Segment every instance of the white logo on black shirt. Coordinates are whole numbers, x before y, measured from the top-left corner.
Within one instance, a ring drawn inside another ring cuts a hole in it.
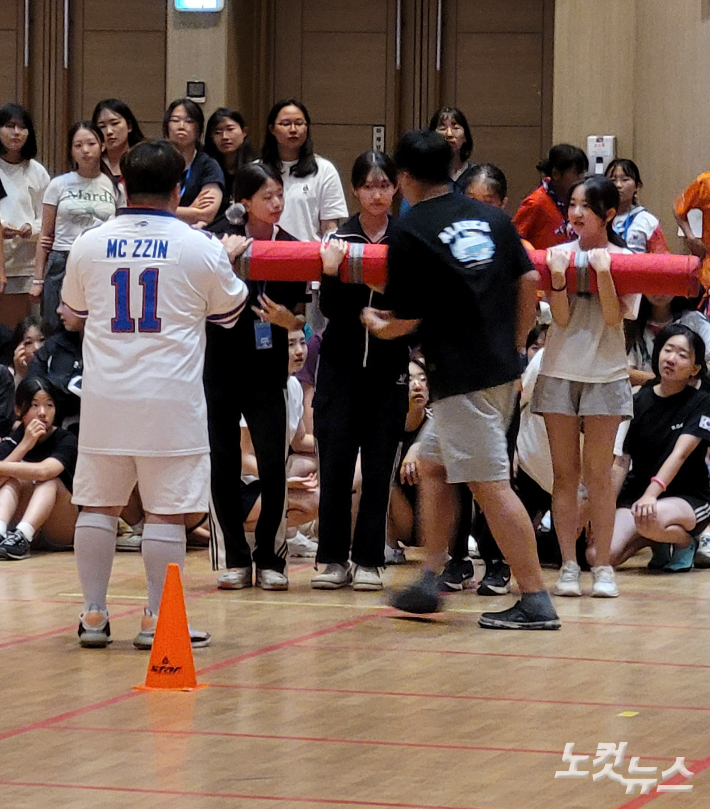
[[[710,417],[703,415],[700,419],[699,425],[701,429],[710,430]]]
[[[681,429],[683,426],[683,422],[680,422],[680,423],[672,425],[671,428],[673,431]]]
[[[444,244],[448,244],[452,254],[459,262],[467,266],[490,261],[495,253],[495,244],[489,235],[490,231],[490,225],[487,221],[475,220],[464,220],[466,221],[455,222],[439,234],[439,238]]]

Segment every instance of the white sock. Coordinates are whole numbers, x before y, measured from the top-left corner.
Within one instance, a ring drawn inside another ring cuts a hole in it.
[[[7,533],[7,529],[8,527],[6,522],[0,521],[0,536],[4,537]]]
[[[16,530],[23,532],[22,533],[29,542],[32,542],[33,538],[34,538],[35,530],[32,525],[25,521],[22,521],[18,523]]]
[[[153,614],[157,614],[159,610],[168,564],[173,563],[178,564],[182,572],[186,551],[186,535],[184,525],[147,523],[143,531],[142,554],[146,575],[148,595],[148,608]]]
[[[106,610],[106,596],[114,557],[118,524],[118,518],[102,514],[82,512],[78,516],[75,530],[74,555],[84,597],[84,607],[85,611],[94,603],[102,610]]]

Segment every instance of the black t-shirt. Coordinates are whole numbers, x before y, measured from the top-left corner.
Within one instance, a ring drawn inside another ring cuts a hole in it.
[[[516,343],[516,327],[518,279],[533,268],[509,217],[502,211],[456,193],[450,193],[417,203],[396,225],[389,247],[387,295],[392,299],[395,316],[406,319],[422,319],[420,333],[423,352],[427,362],[429,386],[434,399],[490,388],[511,381],[520,375],[520,366]]]
[[[670,397],[660,397],[653,390],[654,384],[650,381],[634,395],[634,415],[624,445],[624,452],[632,458],[632,469],[625,483],[624,500],[635,501],[644,493],[652,477],[656,475],[673,450],[680,435],[686,434],[700,438],[700,442],[683,464],[674,479],[668,484],[666,495],[688,495],[710,500],[710,486],[705,458],[707,449],[710,444],[710,393],[690,387]]]
[[[205,359],[205,380],[208,387],[213,383],[215,376],[239,369],[240,384],[265,384],[281,388],[286,386],[288,375],[288,331],[277,325],[271,325],[272,348],[256,349],[255,323],[261,321],[250,307],[259,305],[258,297],[262,294],[293,311],[297,305],[308,300],[306,282],[260,281],[247,281],[250,298],[233,329],[227,329],[207,323],[207,347]],[[209,228],[210,232],[221,234],[245,235],[245,226],[233,225],[224,218],[219,218]],[[275,237],[277,241],[298,241],[279,227]]]
[[[204,186],[213,183],[219,185],[224,195],[225,185],[224,175],[217,161],[210,157],[202,151],[198,150],[190,167],[183,172],[180,183],[182,191],[179,205],[183,207],[189,207],[195,200]]]
[[[64,469],[58,476],[70,492],[72,491],[73,479],[77,460],[78,444],[76,436],[62,428],[56,428],[52,434],[40,443],[36,444],[23,458],[21,462],[39,463],[49,458],[55,458],[63,465]],[[5,460],[21,441],[24,435],[24,426],[20,426],[0,442],[0,461]]]
[[[319,302],[321,311],[329,320],[322,338],[321,353],[333,367],[346,370],[362,370],[366,349],[366,331],[360,319],[361,311],[368,306],[386,310],[391,308],[388,296],[373,291],[365,284],[342,283],[339,278],[323,274]],[[380,376],[397,380],[407,371],[409,352],[409,337],[393,340],[381,340],[371,337],[367,342],[366,368]],[[328,237],[355,243],[370,244],[370,240],[364,232],[357,213]],[[394,225],[390,218],[386,232],[378,244],[389,244]]]

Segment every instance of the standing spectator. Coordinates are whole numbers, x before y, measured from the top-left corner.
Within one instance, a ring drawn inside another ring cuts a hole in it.
[[[103,159],[116,185],[122,181],[120,161],[129,148],[142,141],[144,136],[134,114],[125,102],[112,98],[100,100],[93,111],[92,122],[104,134],[105,148]]]
[[[659,220],[645,208],[638,203],[638,191],[643,187],[638,166],[630,159],[617,158],[609,163],[604,175],[613,181],[619,193],[619,209],[613,223],[614,230],[624,241],[629,250],[635,253],[670,253]]]
[[[543,175],[542,183],[538,188],[524,199],[514,217],[513,222],[522,238],[531,243],[534,249],[544,249],[568,242],[570,237],[568,217],[569,194],[571,187],[580,181],[588,170],[588,158],[582,150],[572,145],[563,143],[553,146],[550,150],[547,158],[538,164],[537,168]]]
[[[255,156],[249,139],[248,128],[243,117],[240,112],[224,107],[220,107],[209,117],[206,128],[204,152],[218,163],[224,174],[224,194],[220,210],[222,214],[233,201],[233,189],[235,173],[242,167],[253,161]]]
[[[202,150],[202,139],[204,128],[204,116],[200,107],[191,99],[183,98],[172,102],[167,109],[163,121],[163,134],[181,154],[186,165],[180,183],[180,204],[177,211],[178,218],[191,225],[203,227],[213,221],[220,209],[225,190],[224,176],[219,164]]]
[[[42,314],[44,322],[54,329],[59,323],[57,312],[69,249],[82,232],[96,224],[113,218],[117,211],[119,195],[102,161],[104,146],[103,133],[88,121],[82,121],[73,125],[68,134],[68,157],[73,170],[52,179],[45,193],[42,218],[41,236],[37,245],[34,280],[30,295],[36,299],[42,298]]]
[[[6,104],[0,110],[0,220],[4,232],[3,241],[0,245],[0,272],[2,268],[2,255],[4,251],[4,275],[0,277],[0,300],[0,321],[12,327],[28,312],[28,293],[32,286],[36,247],[41,227],[42,215],[42,201],[50,179],[46,169],[34,159],[37,153],[37,144],[32,119],[24,108],[16,104]]]

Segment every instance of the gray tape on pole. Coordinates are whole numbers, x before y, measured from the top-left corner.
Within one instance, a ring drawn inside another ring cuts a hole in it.
[[[248,281],[250,276],[251,245],[249,245],[245,251],[239,258],[236,269],[237,270],[237,274],[243,281]]]
[[[576,276],[576,289],[577,293],[587,293],[590,291],[589,282],[589,273],[588,256],[586,251],[580,251],[575,254],[575,266],[577,271]]]
[[[349,277],[349,282],[363,284],[363,266],[364,244],[354,243],[348,245],[349,250],[348,255]]]

